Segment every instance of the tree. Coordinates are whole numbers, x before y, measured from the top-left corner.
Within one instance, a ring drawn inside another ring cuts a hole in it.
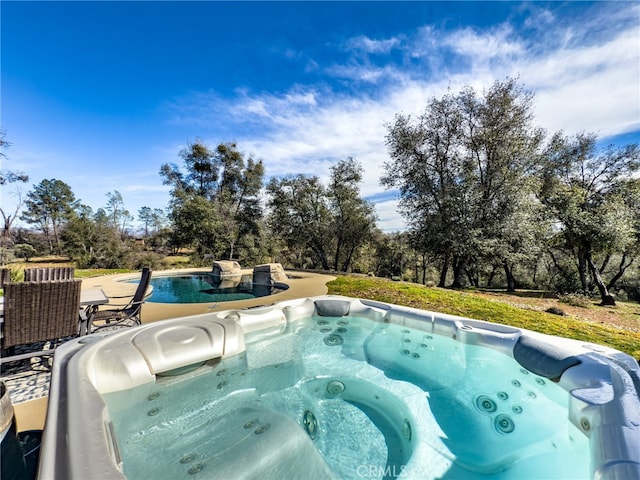
[[[608,289],[595,262],[595,256],[628,251],[636,242],[637,211],[626,201],[631,198],[622,194],[630,185],[629,180],[634,172],[640,169],[640,151],[636,143],[620,147],[610,146],[603,149],[597,149],[597,135],[581,133],[571,137],[565,137],[561,131],[553,136],[544,153],[541,187],[539,193],[540,200],[550,211],[558,226],[558,234],[562,240],[559,246],[572,254],[575,259],[582,289],[585,294],[589,294],[591,281],[597,287],[603,305],[615,305],[615,301]]]
[[[374,232],[374,237],[373,244],[375,249],[373,273],[378,277],[397,278],[402,278],[409,262],[408,260],[411,250],[409,246],[409,234],[405,232],[397,232],[386,234],[378,230]]]
[[[235,246],[249,237],[255,237],[260,235],[260,225],[263,215],[260,199],[264,174],[264,167],[262,161],[257,161],[250,157],[245,161],[234,143],[219,144],[216,150],[219,161],[223,168],[222,175],[215,199],[222,220],[227,226],[228,232],[234,232],[235,236],[231,235],[229,245],[229,258],[233,258]]]
[[[176,229],[178,224],[189,225],[189,220],[183,221],[177,218],[181,214],[189,213],[198,216],[203,212],[201,202],[195,202],[196,196],[210,203],[211,208],[206,209],[213,218],[207,219],[209,224],[224,225],[222,229],[213,229],[224,233],[216,238],[209,238],[210,244],[199,244],[206,236],[198,235],[191,228],[187,229],[193,236],[189,238],[185,237],[185,232],[176,232],[175,240],[198,245],[197,251],[211,251],[215,254],[231,258],[235,256],[239,246],[243,248],[243,243],[253,244],[247,239],[260,234],[259,224],[263,216],[260,201],[264,169],[262,162],[249,157],[246,161],[234,143],[222,143],[213,151],[198,140],[179,153],[184,161],[185,173],[175,164],[164,164],[160,172],[165,184],[172,185],[171,217]]]
[[[24,202],[21,191],[22,190],[18,189],[14,192],[15,197],[17,198],[15,206],[12,212],[8,213],[2,208],[0,206],[0,213],[3,219],[2,231],[0,239],[0,262],[3,266],[6,262],[6,256],[7,250],[13,243],[11,230],[14,222],[23,206]]]
[[[182,194],[195,195],[201,196],[211,200],[215,194],[219,177],[220,161],[213,151],[212,151],[198,139],[193,143],[189,143],[187,147],[181,150],[179,154],[184,163],[186,173],[183,173],[177,165],[173,164],[162,164],[160,172],[161,176],[164,177],[163,184],[173,186],[171,194],[174,199],[179,199]]]
[[[330,269],[329,255],[327,250],[332,234],[330,226],[331,222],[330,212],[326,204],[325,191],[317,176],[308,177],[300,174],[279,179],[272,178],[266,187],[268,196],[267,205],[270,210],[268,222],[271,231],[275,233],[284,240],[289,249],[309,249],[312,253],[316,264],[326,271]]]
[[[166,216],[163,210],[158,208],[154,208],[151,217],[151,219],[154,231],[154,234],[158,234],[165,225],[166,221]]]
[[[619,253],[619,260],[616,265],[611,274],[610,280],[607,284],[607,288],[610,292],[622,278],[635,261],[640,255],[640,179],[636,178],[630,178],[619,185],[616,194],[630,212],[631,217],[633,220],[633,237],[627,245]],[[606,252],[601,265],[598,270],[603,273],[614,255],[610,252]]]
[[[145,238],[149,236],[149,226],[153,224],[154,220],[152,208],[144,206],[139,209],[138,214],[138,219],[143,225]]]
[[[22,172],[12,171],[13,170],[0,169],[0,185],[4,185],[10,183],[19,182],[26,183],[29,179],[28,175],[27,175]],[[6,133],[4,130],[0,130],[0,158],[8,159],[5,153],[3,150],[12,144],[6,140]]]
[[[303,249],[299,253],[299,258],[304,258],[304,251],[310,251],[315,264],[326,270],[349,271],[357,250],[371,239],[375,221],[373,206],[359,197],[359,186],[362,176],[362,168],[353,158],[337,163],[331,170],[330,184],[325,188],[317,177],[300,175],[290,176],[280,179],[272,179],[267,186],[268,199],[267,204],[270,210],[268,222],[271,230],[279,235],[291,251]]]
[[[106,209],[109,215],[112,228],[119,233],[121,240],[124,241],[126,237],[126,229],[128,224],[133,221],[133,217],[127,209],[125,208],[123,198],[119,191],[115,190],[113,192],[109,192],[106,194],[108,198]]]
[[[51,253],[61,252],[60,231],[61,227],[70,217],[79,204],[69,185],[60,180],[53,179],[45,180],[37,185],[28,193],[25,203],[26,211],[19,217],[27,223],[36,225],[44,234]]]
[[[349,271],[356,251],[371,239],[376,220],[374,206],[360,197],[359,185],[362,180],[362,166],[352,158],[339,162],[331,168],[330,182],[327,192],[329,206],[333,219],[333,230],[335,237],[335,245],[333,267],[335,271]]]
[[[12,245],[11,229],[15,220],[23,205],[23,200],[21,190],[17,189],[15,193],[17,200],[12,212],[4,211],[6,210],[0,206],[0,213],[3,219],[2,232],[0,236],[0,262],[3,266],[6,262],[6,255],[7,249]],[[11,183],[17,182],[26,183],[30,177],[23,173],[2,169],[0,172],[0,186]],[[0,129],[0,158],[6,159],[7,157],[3,150],[11,145],[6,139],[6,135],[4,131]]]
[[[32,245],[28,244],[17,244],[14,249],[16,256],[23,258],[26,262],[37,253],[35,249]]]
[[[119,268],[130,267],[129,257],[130,253],[129,249],[124,247],[118,231],[113,228],[110,216],[101,208],[94,215],[92,209],[82,204],[67,221],[61,234],[64,245],[64,252],[75,261],[80,268]]]
[[[203,197],[195,194],[185,199],[181,204],[174,207],[171,213],[171,219],[174,227],[171,239],[173,245],[178,248],[187,247],[193,247],[201,257],[208,252],[216,255],[225,248],[228,241],[228,235],[233,235],[225,229],[223,223],[219,221],[219,217],[213,204]]]
[[[440,99],[433,98],[428,104],[424,113],[415,119],[405,115],[397,115],[394,123],[388,126],[387,143],[391,160],[385,164],[385,173],[381,179],[383,186],[399,188],[401,213],[408,220],[413,245],[418,251],[431,253],[441,258],[440,286],[444,286],[449,268],[453,270],[452,287],[462,287],[465,273],[498,259],[506,266],[500,244],[506,224],[518,227],[510,218],[517,211],[523,197],[532,191],[530,181],[532,166],[536,165],[543,133],[532,124],[532,95],[513,79],[497,82],[481,96],[468,86],[456,95],[448,93]]]

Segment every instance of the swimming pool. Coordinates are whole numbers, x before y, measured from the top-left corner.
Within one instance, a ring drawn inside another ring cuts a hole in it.
[[[251,299],[275,294],[286,289],[288,285],[281,283],[274,285],[257,285],[253,283],[251,275],[222,279],[210,273],[190,273],[175,275],[156,275],[151,280],[152,294],[146,301],[158,303],[200,303],[234,301]]]
[[[606,348],[478,321],[346,297],[325,296],[282,302],[269,307],[198,315],[160,322],[109,335],[84,337],[59,348],[54,366],[40,472],[41,478],[239,478],[495,478],[633,478],[640,474],[640,403],[638,399],[638,364],[628,356]]]

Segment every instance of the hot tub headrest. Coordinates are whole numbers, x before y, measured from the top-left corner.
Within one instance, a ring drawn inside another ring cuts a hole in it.
[[[547,341],[529,335],[523,334],[517,340],[513,348],[513,355],[517,362],[529,371],[552,380],[558,380],[564,371],[571,367],[581,363],[581,360],[576,357],[573,353],[566,348],[551,344]]]
[[[324,299],[322,300],[317,300],[313,303],[315,303],[316,311],[319,316],[336,317],[340,317],[348,315],[351,307],[351,302],[346,300],[330,299]]]
[[[244,335],[240,326],[234,321],[230,319],[211,318],[206,314],[186,317],[168,322],[159,322],[145,325],[137,329],[134,334],[127,336],[117,333],[93,344],[73,360],[79,362],[88,362],[87,373],[97,391],[102,394],[123,390],[154,381],[156,375],[195,365],[209,360],[233,356],[245,350]]]

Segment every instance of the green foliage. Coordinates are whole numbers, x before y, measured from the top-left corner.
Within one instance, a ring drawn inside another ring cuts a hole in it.
[[[630,178],[640,167],[640,151],[636,145],[598,149],[596,136],[592,134],[580,134],[567,138],[559,131],[551,139],[544,152],[541,173],[541,184],[538,197],[547,209],[547,213],[560,229],[558,235],[562,238],[555,242],[556,248],[569,252],[575,259],[582,292],[586,294],[590,292],[592,284],[597,286],[603,302],[613,301],[608,292],[608,288],[601,276],[602,272],[595,264],[596,257],[600,255],[606,257],[616,253],[637,255],[640,210],[636,193],[636,180]]]
[[[162,165],[160,172],[165,184],[172,185],[172,201],[169,215],[173,225],[173,234],[170,240],[175,250],[181,247],[191,247],[196,249],[196,254],[201,256],[208,252],[219,258],[233,258],[247,253],[241,250],[244,245],[253,243],[246,237],[261,235],[260,223],[262,218],[260,198],[264,168],[261,161],[256,161],[252,158],[245,159],[233,143],[221,144],[213,151],[197,140],[179,153],[183,159],[186,172],[181,171],[178,166],[171,164]],[[196,224],[199,220],[203,222],[203,228],[199,231]]]
[[[135,256],[133,263],[133,269],[140,270],[144,267],[148,267],[154,270],[161,269],[165,265],[163,261],[163,256],[153,252],[142,252]]]
[[[514,264],[531,251],[533,239],[529,228],[537,219],[526,207],[532,188],[531,167],[535,165],[543,133],[532,125],[532,95],[511,79],[497,82],[481,97],[469,86],[456,95],[446,94],[440,99],[431,99],[424,114],[415,119],[400,114],[388,128],[387,141],[391,161],[385,164],[385,174],[381,180],[384,186],[399,188],[402,213],[409,220],[412,244],[417,251],[442,257],[441,286],[449,268],[453,267],[453,286],[462,286],[464,273],[477,264],[496,262],[504,267],[508,277],[512,281]]]
[[[79,203],[75,198],[70,186],[60,180],[55,179],[45,180],[34,186],[32,191],[28,193],[25,203],[26,209],[20,218],[27,223],[36,225],[44,234],[48,243],[50,253],[60,253],[62,247],[59,235],[62,226],[73,214],[75,209],[79,207]]]
[[[292,252],[296,251],[298,259],[303,259],[307,250],[314,258],[314,263],[311,268],[319,267],[327,270],[331,269],[328,251],[332,237],[330,229],[331,221],[331,215],[326,200],[326,192],[318,177],[307,177],[303,175],[296,175],[278,179],[273,177],[266,187],[268,196],[267,206],[271,210],[267,221],[272,232],[276,233]]]
[[[200,254],[209,253],[217,254],[218,251],[224,248],[220,241],[220,237],[227,234],[220,218],[213,204],[202,196],[192,195],[174,207],[171,213],[171,218],[173,225],[172,244],[178,247],[195,247]]]
[[[311,268],[319,267],[326,270],[349,271],[352,267],[367,244],[372,238],[375,225],[375,216],[373,206],[359,196],[359,184],[362,179],[362,166],[352,158],[337,163],[331,170],[329,186],[323,186],[318,177],[299,175],[271,180],[267,186],[269,214],[268,221],[269,227],[288,247],[294,266],[300,269],[311,256],[312,263]]]
[[[132,267],[132,251],[136,248],[127,242],[123,242],[119,232],[113,228],[110,218],[101,209],[94,216],[89,208],[84,208],[76,215],[71,216],[60,236],[64,242],[64,252],[74,260],[78,268],[115,268]]]
[[[119,191],[115,190],[113,192],[109,192],[106,194],[108,198],[106,209],[107,217],[111,227],[114,231],[119,232],[121,240],[125,240],[127,227],[133,219],[133,217],[125,207],[123,198]]]
[[[16,182],[20,182],[24,183],[28,182],[29,178],[25,173],[21,172],[4,169],[0,169],[0,185],[3,185]],[[6,139],[6,133],[4,130],[0,130],[0,159],[6,159],[7,157],[4,150],[12,144]]]
[[[14,251],[15,255],[22,258],[26,261],[35,256],[37,253],[36,249],[32,245],[28,244],[18,244],[14,246]]]

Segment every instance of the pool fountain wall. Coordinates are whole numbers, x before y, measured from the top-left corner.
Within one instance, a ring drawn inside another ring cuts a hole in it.
[[[510,404],[506,399],[535,397],[535,390],[558,385],[567,395],[548,394],[547,409],[565,409],[569,427],[589,441],[591,477],[599,479],[640,478],[640,369],[636,361],[623,353],[599,345],[548,336],[521,329],[377,302],[334,296],[325,296],[281,302],[267,307],[225,311],[168,320],[110,334],[83,337],[59,347],[55,356],[39,473],[39,478],[124,478],[123,459],[104,396],[117,395],[123,401],[140,389],[150,388],[159,381],[187,381],[205,369],[215,369],[219,363],[241,358],[249,345],[270,345],[261,358],[260,368],[279,365],[298,372],[302,369],[283,340],[286,330],[304,327],[306,318],[317,318],[315,325],[328,347],[339,349],[347,359],[362,360],[379,372],[368,381],[348,373],[348,361],[341,379],[323,376],[320,369],[298,387],[305,392],[323,391],[325,400],[340,395],[366,412],[372,408],[364,398],[382,398],[378,410],[370,414],[384,425],[395,425],[388,437],[399,443],[402,455],[394,461],[399,467],[426,448],[442,448],[433,432],[443,428],[449,434],[448,447],[456,450],[461,463],[467,462],[479,472],[496,472],[512,455],[499,436],[513,434],[515,416],[525,426],[512,435],[530,432],[532,446],[540,442],[536,435],[559,426],[545,424],[545,411],[530,419],[519,416],[522,404]],[[472,392],[474,417],[463,423],[469,429],[473,420],[490,421],[498,435],[492,440],[482,442],[482,449],[493,452],[485,463],[475,457],[478,446],[464,441],[466,432],[457,432],[455,422],[449,416],[452,409],[437,393],[458,386],[477,359],[475,353],[481,347],[516,360],[520,370],[505,386],[486,386],[485,391]],[[439,414],[439,424],[433,424],[412,401],[402,402],[392,379],[403,378],[429,394],[431,409]],[[315,417],[307,413],[301,421],[306,431],[295,448],[303,455],[315,466],[320,477],[327,475],[326,464],[314,453],[308,437],[313,437]],[[358,318],[368,319],[390,328],[406,345],[400,353],[385,340],[390,331],[385,329],[362,335],[357,328],[346,331],[340,322]],[[278,419],[280,440],[298,438],[303,430]],[[452,346],[448,352],[420,342],[438,342]],[[256,414],[242,410],[232,414],[249,417]],[[423,373],[425,363],[431,366],[428,378]],[[297,463],[292,462],[289,473],[294,474]],[[524,391],[525,380],[533,386]],[[274,427],[267,435],[277,435]]]

